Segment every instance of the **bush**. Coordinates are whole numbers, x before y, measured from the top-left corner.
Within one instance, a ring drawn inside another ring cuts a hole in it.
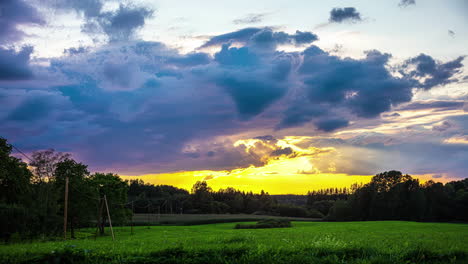
[[[265,219],[267,220],[262,220],[258,222],[255,224],[239,224],[235,225],[234,229],[249,229],[268,228],[277,228],[292,227],[291,223],[289,220],[283,219]]]
[[[312,209],[311,209],[307,211],[307,217],[312,218],[323,218],[324,216],[325,215],[320,212],[316,210]]]

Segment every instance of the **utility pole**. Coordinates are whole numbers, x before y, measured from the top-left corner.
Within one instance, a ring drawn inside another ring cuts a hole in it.
[[[131,221],[131,235],[133,235],[133,221],[134,207],[134,201],[131,202],[132,208],[132,214],[131,218],[132,216]]]
[[[65,184],[64,204],[64,223],[63,227],[64,231],[64,238],[66,241],[67,237],[67,223],[68,205],[68,192],[69,178],[67,174]]]
[[[104,199],[107,211],[107,213],[109,221],[110,228],[113,240],[114,242],[115,240],[114,234],[113,230],[111,220],[108,204],[107,200],[106,195],[104,195]]]

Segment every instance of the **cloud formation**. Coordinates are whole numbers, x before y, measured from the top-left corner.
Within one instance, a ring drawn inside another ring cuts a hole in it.
[[[240,18],[233,20],[233,23],[236,24],[253,24],[262,22],[267,14],[265,13],[252,13]]]
[[[203,48],[233,43],[238,43],[258,48],[275,49],[277,45],[282,45],[286,44],[299,45],[309,44],[319,39],[316,35],[310,32],[295,31],[295,34],[290,34],[280,31],[275,31],[270,28],[250,28],[246,28],[236,31],[212,37],[200,48]]]
[[[353,23],[362,21],[362,18],[360,13],[353,7],[347,7],[343,8],[333,8],[330,12],[329,22],[332,23],[338,23],[349,22]]]
[[[463,56],[448,62],[439,62],[427,54],[408,59],[400,65],[389,65],[391,55],[374,50],[366,52],[363,58],[336,57],[313,44],[319,39],[314,33],[302,31],[291,33],[265,28],[247,28],[211,37],[202,47],[211,47],[214,53],[205,53],[202,49],[184,54],[159,42],[132,40],[134,33],[145,21],[148,10],[122,6],[112,12],[88,12],[84,6],[73,7],[96,23],[110,36],[111,42],[92,49],[80,48],[68,49],[63,56],[51,59],[49,65],[30,65],[30,56],[32,49],[27,47],[20,50],[0,49],[0,55],[8,64],[0,64],[1,82],[17,80],[16,85],[0,83],[4,89],[0,90],[0,122],[7,125],[0,127],[0,133],[27,150],[52,147],[64,151],[71,150],[97,170],[112,169],[131,173],[160,172],[179,170],[226,169],[264,165],[274,158],[312,157],[328,147],[310,145],[305,147],[283,142],[272,136],[263,136],[255,131],[266,131],[279,134],[292,127],[304,128],[308,133],[327,134],[352,127],[355,122],[378,119],[379,115],[412,100],[414,88],[429,90],[434,87],[455,82],[462,66]],[[334,167],[336,171],[358,173],[356,167],[346,163],[338,163]],[[255,140],[235,145],[240,134],[251,133],[242,137]],[[21,83],[31,78],[50,85],[27,84]],[[359,160],[368,173],[378,164],[365,164],[364,160]],[[282,50],[280,45],[295,45],[295,51]],[[328,162],[318,170],[327,172],[330,167]],[[354,147],[356,143],[342,141],[343,145]],[[380,151],[377,146],[366,144],[374,151]],[[457,107],[450,102],[447,107]]]
[[[145,20],[153,15],[153,10],[143,7],[135,7],[133,6],[120,4],[119,9],[115,11],[107,12],[102,12],[95,16],[89,17],[87,22],[83,27],[84,32],[92,34],[96,34],[105,33],[111,42],[120,41],[126,41],[132,39],[137,29],[142,28],[145,24]]]
[[[15,42],[20,40],[26,35],[20,28],[20,26],[30,25],[34,25],[38,26],[46,24],[44,20],[35,7],[31,6],[27,1],[19,0],[2,0],[0,3],[0,44],[6,44]]]
[[[30,57],[33,50],[32,46],[26,46],[22,47],[20,51],[16,51],[13,49],[7,49],[0,47],[0,80],[19,80],[30,79],[33,75],[29,65]]]
[[[416,0],[401,0],[399,4],[400,7],[407,7],[411,5],[415,5],[416,4]]]

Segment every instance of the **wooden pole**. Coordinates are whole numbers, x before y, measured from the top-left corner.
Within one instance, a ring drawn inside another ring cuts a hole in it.
[[[67,223],[68,205],[68,192],[69,178],[67,175],[65,183],[64,205],[64,223],[63,227],[64,233],[64,238],[66,241],[67,237]]]
[[[132,201],[131,205],[132,203],[132,208],[131,223],[131,235],[133,235],[133,221],[134,207],[134,201]]]
[[[111,220],[108,204],[107,200],[106,195],[104,195],[104,199],[107,211],[107,213],[109,221],[110,228],[113,240],[114,242],[115,240],[114,234],[113,230]]]

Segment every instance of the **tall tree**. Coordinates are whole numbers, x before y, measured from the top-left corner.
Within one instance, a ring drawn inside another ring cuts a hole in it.
[[[27,196],[31,189],[30,183],[32,176],[31,172],[27,169],[27,164],[15,157],[11,156],[12,146],[8,144],[6,139],[0,137],[0,202],[11,204],[20,204],[27,200]]]
[[[104,234],[104,230],[107,214],[103,214],[104,203],[103,205],[104,200],[102,199],[105,195],[107,200],[112,221],[125,223],[132,216],[130,211],[125,207],[127,200],[127,196],[129,188],[128,182],[122,180],[118,175],[111,173],[94,173],[89,179],[89,185],[93,188],[95,195],[97,194],[100,198],[98,208],[98,220],[97,218],[99,229],[101,234]]]
[[[39,182],[44,181],[50,181],[54,177],[57,164],[71,157],[71,155],[67,153],[57,152],[53,149],[48,149],[46,150],[33,152],[31,161],[29,165],[31,166],[35,177],[35,180]]]
[[[55,172],[55,185],[60,194],[63,194],[65,190],[66,178],[69,177],[68,208],[68,220],[71,232],[71,237],[75,238],[74,228],[79,221],[84,221],[89,220],[94,213],[94,208],[95,201],[93,195],[96,196],[91,187],[87,182],[86,177],[90,175],[86,165],[77,162],[72,159],[66,159],[58,163]],[[62,204],[64,204],[64,200],[61,200]]]

